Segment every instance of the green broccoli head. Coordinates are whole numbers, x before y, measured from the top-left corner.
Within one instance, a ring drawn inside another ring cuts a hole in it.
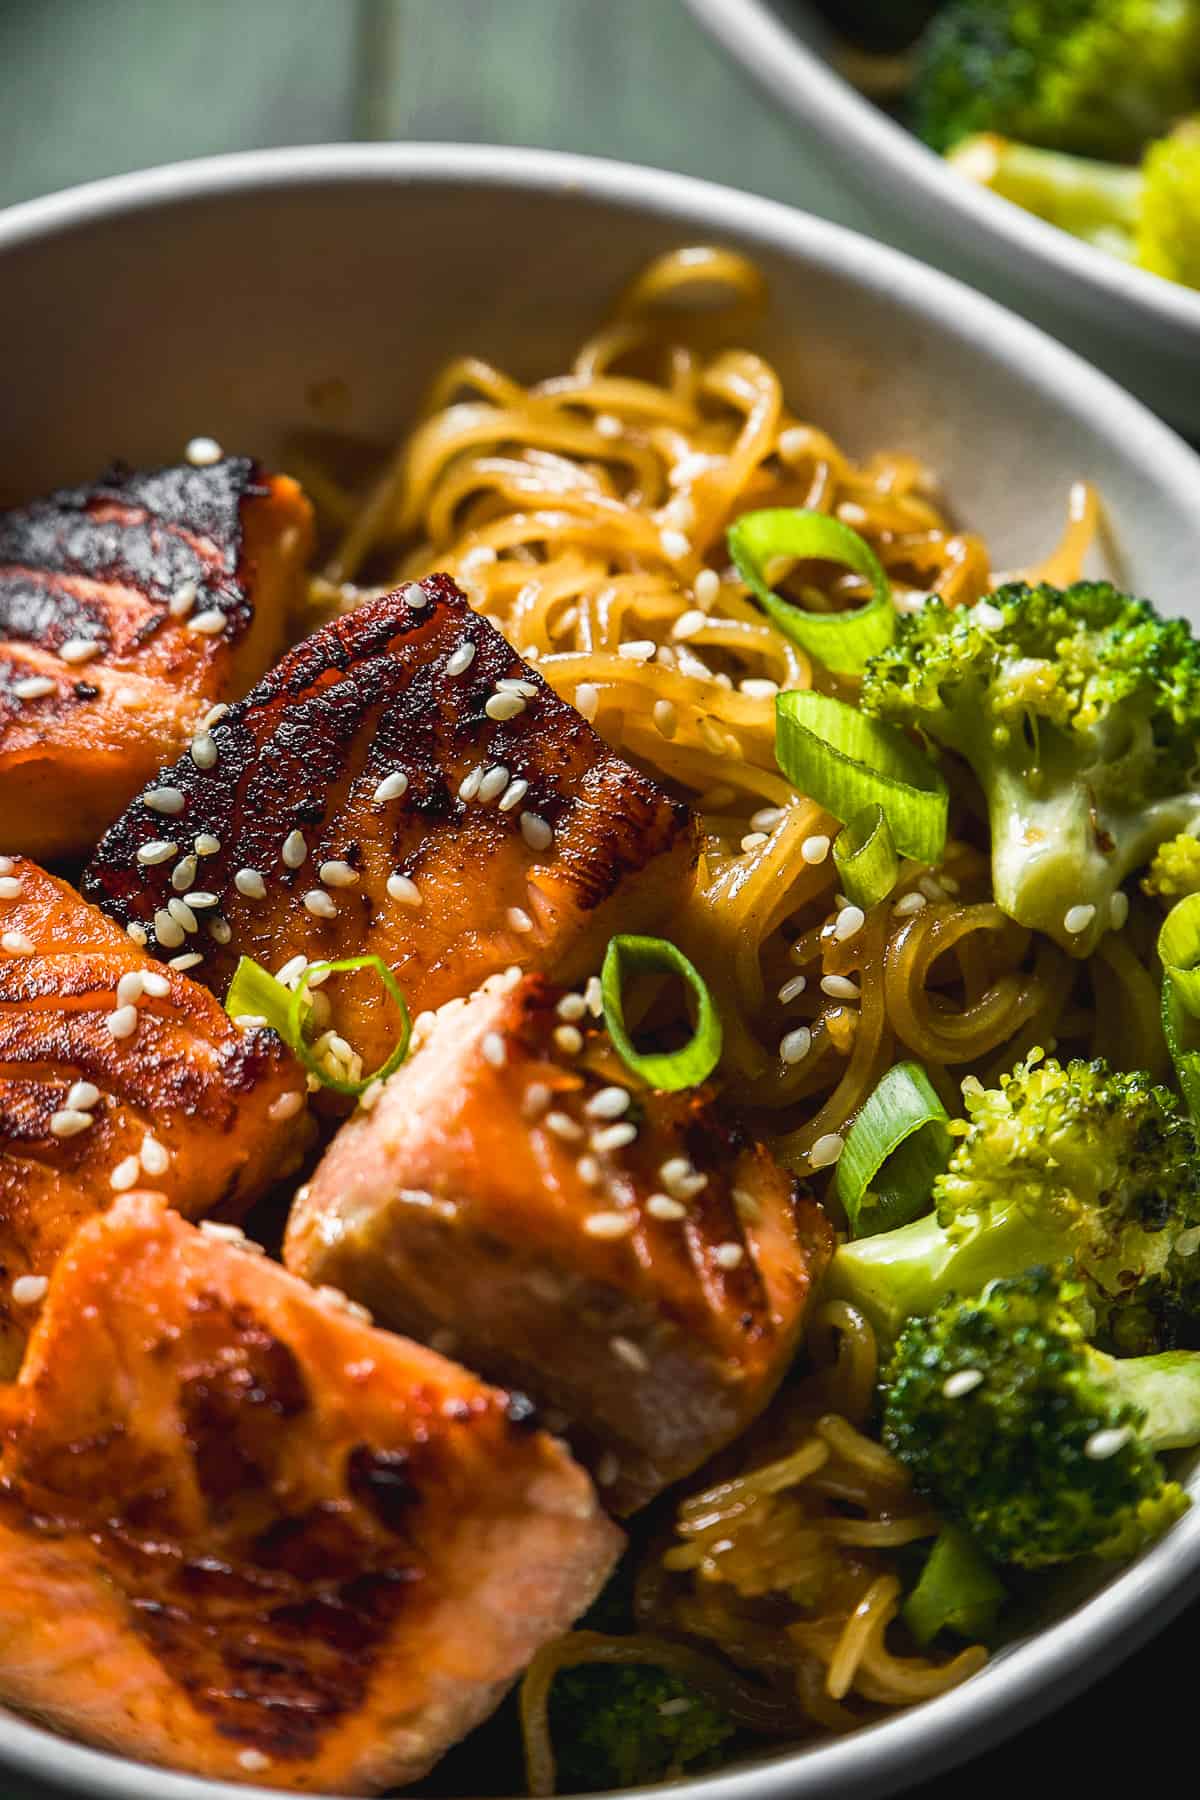
[[[1200,1439],[1200,1355],[1183,1353],[1120,1362],[1089,1347],[1072,1308],[1073,1292],[1045,1268],[990,1285],[979,1298],[951,1301],[930,1317],[910,1321],[897,1345],[885,1379],[883,1442],[911,1471],[917,1488],[969,1531],[987,1557],[1035,1569],[1085,1556],[1120,1557],[1133,1554],[1187,1510],[1187,1495],[1164,1471],[1155,1448]]]
[[[1157,848],[1141,887],[1147,895],[1171,901],[1200,892],[1200,838],[1190,833],[1183,833],[1166,841]]]
[[[1117,160],[1134,160],[1143,146],[1193,106],[1200,67],[1200,7],[1195,0],[957,0],[938,14],[922,38],[911,97],[913,127],[930,146],[944,152],[974,132],[993,131],[1038,145]]]
[[[555,1745],[559,1791],[574,1793],[647,1785],[711,1763],[737,1728],[728,1716],[669,1671],[646,1665],[583,1664],[566,1669],[555,1679],[550,1700],[550,1730]]]
[[[994,1089],[969,1080],[962,1086],[967,1116],[948,1166],[933,1185],[934,1214],[892,1231],[857,1240],[838,1249],[829,1277],[834,1291],[864,1310],[886,1339],[896,1335],[907,1318],[931,1312],[948,1296],[975,1294],[994,1278],[1015,1276],[1035,1264],[1070,1262],[1079,1283],[1079,1305],[1092,1335],[1126,1354],[1193,1340],[1200,1311],[1200,1161],[1193,1125],[1173,1094],[1142,1072],[1116,1072],[1100,1061],[1060,1063],[1035,1051]]]
[[[1200,289],[1200,119],[1191,119],[1166,137],[1150,145],[1144,157],[1137,238],[1137,259],[1144,268],[1190,287]]]
[[[1150,606],[1103,582],[1081,582],[1068,588],[1011,584],[971,608],[949,609],[938,598],[900,621],[895,640],[866,669],[860,703],[866,712],[915,729],[967,759],[984,790],[991,827],[993,888],[998,905],[1020,923],[1043,930],[1075,955],[1088,955],[1113,918],[1113,898],[1124,878],[1147,861],[1160,842],[1200,821],[1200,649],[1183,620],[1163,621]]]

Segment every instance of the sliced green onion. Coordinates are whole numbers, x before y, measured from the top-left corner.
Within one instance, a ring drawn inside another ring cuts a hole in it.
[[[791,690],[776,696],[776,761],[791,783],[844,823],[854,818],[867,806],[877,803],[885,813],[895,847],[903,855],[927,864],[939,863],[945,848],[949,793],[943,777],[930,760],[895,727],[872,718],[834,698],[811,691]]]
[[[251,957],[241,956],[225,1001],[225,1010],[235,1020],[247,1017],[261,1018],[278,1034],[308,1072],[325,1087],[355,1098],[373,1083],[387,1078],[406,1059],[412,1028],[405,999],[390,969],[377,954],[308,964],[294,989],[287,988]],[[311,1005],[307,992],[310,980],[317,974],[351,972],[371,968],[398,1009],[401,1022],[400,1038],[381,1068],[355,1082],[332,1076],[316,1057],[306,1037],[306,1001]]]
[[[843,522],[818,512],[792,508],[766,509],[744,515],[728,530],[727,539],[734,566],[779,630],[836,673],[860,673],[871,657],[889,645],[895,633],[895,615],[888,578],[867,542]],[[870,582],[872,598],[854,610],[830,614],[812,613],[776,594],[764,578],[764,564],[778,557],[829,561],[845,565]]]
[[[879,803],[873,803],[845,823],[833,844],[833,855],[842,890],[851,902],[868,911],[886,896],[895,885],[899,874],[899,860],[886,815]]]
[[[951,1148],[947,1113],[922,1066],[909,1060],[890,1067],[864,1105],[847,1135],[837,1167],[837,1192],[855,1238],[868,1236],[912,1222],[928,1210],[932,1183],[948,1164]]]
[[[1200,1124],[1200,895],[1189,895],[1177,902],[1163,922],[1156,947],[1163,967],[1162,1016],[1164,1034],[1186,1105],[1195,1123]]]
[[[971,1641],[987,1641],[993,1634],[997,1616],[1007,1597],[1005,1588],[973,1540],[957,1526],[945,1526],[937,1538],[917,1584],[904,1603],[901,1615],[920,1648],[927,1646],[945,1629]]]
[[[676,946],[661,938],[618,934],[610,940],[602,967],[601,982],[604,1019],[613,1045],[628,1068],[655,1089],[674,1092],[694,1086],[706,1080],[718,1064],[722,1048],[722,1025],[707,985],[692,963]],[[693,1037],[681,1049],[665,1053],[642,1053],[636,1048],[626,1026],[622,990],[629,975],[641,972],[677,975],[688,985],[696,999],[697,1014]]]

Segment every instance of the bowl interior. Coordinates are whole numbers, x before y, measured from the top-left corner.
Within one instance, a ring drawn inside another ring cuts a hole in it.
[[[967,290],[850,235],[772,205],[672,177],[526,153],[408,150],[296,153],[128,178],[0,218],[0,341],[10,346],[0,429],[0,493],[13,498],[95,473],[116,456],[135,464],[176,457],[196,433],[272,460],[290,428],[322,422],[331,380],[343,385],[338,425],[388,442],[406,429],[429,379],[450,355],[471,350],[524,377],[558,372],[643,261],[668,247],[714,240],[748,249],[767,273],[773,304],[753,340],[778,366],[793,412],[820,424],[853,453],[902,445],[941,473],[952,510],[991,541],[998,565],[1014,568],[1048,550],[1061,533],[1069,483],[1085,476],[1104,494],[1107,536],[1095,563],[1173,610],[1200,613],[1193,572],[1200,560],[1200,464],[1133,402],[1048,341]],[[966,1690],[924,1710],[948,1723],[913,1728],[914,1715],[757,1771],[757,1800],[780,1767],[779,1793],[865,1792],[916,1778],[913,1756],[979,1748],[1006,1703],[1045,1704],[1076,1658],[1063,1638],[1002,1691],[1005,1669],[1036,1650],[1003,1656],[970,1687],[986,1696],[966,1733]],[[1115,1659],[1200,1560],[1200,1532],[1190,1521],[1096,1602],[1072,1592],[1057,1607]],[[215,1796],[215,1786],[143,1772],[0,1722],[0,1755],[100,1794]],[[736,1791],[725,1776],[701,1785],[714,1797]],[[894,1746],[877,1756],[867,1740]]]

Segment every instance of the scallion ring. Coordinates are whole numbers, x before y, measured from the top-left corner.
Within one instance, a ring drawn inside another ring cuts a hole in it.
[[[857,816],[865,807],[877,803],[885,813],[894,845],[900,854],[926,864],[938,864],[944,852],[948,817],[948,788],[939,770],[900,730],[834,698],[808,690],[790,690],[776,697],[776,761],[791,783],[843,823]]]
[[[411,1036],[411,1025],[406,1002],[392,972],[378,955],[366,955],[342,960],[308,963],[293,989],[284,986],[260,964],[245,955],[240,958],[225,1001],[225,1010],[236,1021],[246,1017],[260,1018],[278,1034],[307,1071],[324,1086],[350,1097],[357,1097],[375,1082],[386,1079],[406,1058]],[[357,1081],[344,1080],[331,1074],[315,1056],[307,1038],[305,1004],[309,982],[316,975],[359,971],[371,968],[398,1009],[401,1022],[401,1036],[381,1068]]]
[[[846,822],[833,844],[833,856],[842,890],[850,901],[867,911],[887,896],[896,884],[899,872],[899,859],[886,815],[878,802],[869,805]]]
[[[651,1087],[672,1092],[695,1086],[707,1079],[719,1062],[722,1048],[722,1024],[706,982],[683,952],[666,940],[650,936],[618,935],[609,940],[601,975],[603,1012],[610,1039],[625,1065]],[[672,1052],[640,1052],[633,1042],[625,1022],[623,987],[628,976],[641,972],[678,975],[689,987],[696,1000],[697,1015],[693,1035],[686,1045]]]
[[[835,673],[859,674],[871,657],[889,646],[895,634],[895,614],[887,575],[866,540],[839,520],[818,512],[793,508],[764,509],[741,516],[728,531],[727,540],[734,566],[778,629]],[[811,612],[775,593],[764,576],[764,565],[779,557],[828,561],[844,565],[869,581],[872,598],[853,610],[831,614]]]
[[[932,1185],[949,1160],[951,1145],[946,1111],[921,1064],[907,1060],[888,1069],[862,1108],[849,1131],[837,1165],[836,1188],[855,1239],[911,1223],[928,1210]]]

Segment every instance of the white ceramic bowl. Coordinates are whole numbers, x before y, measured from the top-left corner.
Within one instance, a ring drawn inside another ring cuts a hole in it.
[[[815,9],[796,0],[685,0],[695,17],[794,116],[814,149],[859,187],[876,212],[883,235],[931,258],[1033,319],[1119,379],[1182,430],[1200,439],[1200,294],[1135,268],[1070,236],[989,192],[961,175],[843,79],[828,60],[833,38]]]
[[[1057,538],[1069,480],[1088,475],[1106,495],[1110,540],[1100,564],[1168,607],[1200,617],[1200,461],[1139,405],[1062,348],[977,294],[869,241],[769,202],[655,171],[534,152],[434,145],[277,151],[197,163],[117,179],[18,208],[0,218],[0,340],[7,348],[0,422],[0,492],[19,494],[91,474],[115,455],[136,462],[175,457],[192,434],[214,434],[225,446],[276,455],[284,429],[309,419],[311,384],[336,375],[349,385],[352,427],[378,435],[402,432],[426,380],[445,356],[470,347],[527,374],[554,371],[644,259],[665,248],[703,240],[739,245],[762,262],[775,302],[760,341],[783,370],[794,404],[854,450],[905,444],[944,473],[953,506],[990,536],[1001,564],[1019,564]],[[1011,1647],[962,1689],[852,1736],[674,1787],[678,1800],[761,1800],[884,1793],[985,1746],[1094,1679],[1200,1590],[1200,1509],[1099,1592],[1064,1601],[1039,1635]],[[105,1800],[244,1800],[248,1790],[132,1765],[0,1715],[0,1766]]]

